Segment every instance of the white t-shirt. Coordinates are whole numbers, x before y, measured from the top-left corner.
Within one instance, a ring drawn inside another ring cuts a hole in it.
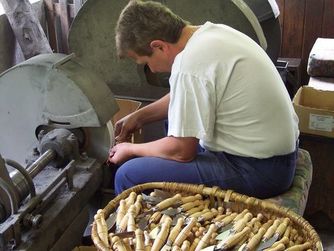
[[[273,63],[262,48],[249,37],[225,25],[207,22],[196,31],[190,39],[182,52],[177,55],[173,64],[170,79],[170,102],[168,115],[169,125],[168,135],[178,137],[195,137],[199,139],[202,146],[211,151],[221,151],[240,156],[263,158],[287,154],[294,151],[299,134],[298,125],[298,118],[294,111],[290,98],[283,82]]]

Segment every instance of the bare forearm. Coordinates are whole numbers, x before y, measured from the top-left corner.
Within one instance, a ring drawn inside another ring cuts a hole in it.
[[[152,142],[139,144],[133,144],[129,147],[131,147],[131,151],[134,157],[137,156],[147,156],[158,157],[183,162],[187,162],[192,160],[196,157],[197,151],[198,139],[194,138],[184,138],[170,137],[166,137]]]
[[[198,139],[191,137],[184,138],[184,137],[179,138],[177,137],[166,137],[159,140],[147,143],[138,144],[126,143],[122,143],[118,144],[111,149],[109,155],[108,162],[115,164],[121,164],[130,159],[136,157],[142,157],[147,156],[163,158],[176,161],[183,162],[188,162],[194,159],[197,155],[197,151]]]
[[[169,94],[166,95],[160,99],[144,107],[137,111],[138,119],[140,120],[140,124],[144,124],[161,120],[167,118],[168,112],[169,103],[170,97],[169,99]]]

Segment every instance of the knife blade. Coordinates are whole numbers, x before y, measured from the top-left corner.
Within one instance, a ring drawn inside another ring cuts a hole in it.
[[[239,232],[246,227],[246,224],[252,219],[253,215],[247,211],[243,211],[243,212],[236,216],[233,221],[229,225],[225,227],[220,230],[220,234],[216,237],[216,240],[218,240],[222,241],[226,239],[230,236],[238,232]]]
[[[171,206],[176,204],[176,203],[180,202],[181,196],[182,198],[181,194],[177,194],[173,196],[163,200],[156,205],[152,208],[145,212],[137,216],[140,218],[145,216],[149,214],[153,214],[154,212],[161,211]]]
[[[143,199],[146,203],[147,203],[151,205],[155,205],[162,201],[163,199],[162,197],[150,196],[143,193],[141,194]]]
[[[150,215],[147,215],[143,216],[143,217],[139,219],[138,224],[139,229],[144,230],[145,230],[148,225],[150,217]]]
[[[165,191],[160,189],[154,189],[153,194],[158,197],[163,198],[163,200],[169,198],[173,197],[174,194],[170,192]]]
[[[260,244],[256,250],[256,251],[260,251],[267,248],[268,247],[270,247],[273,243],[269,246],[268,240],[274,235],[276,230],[280,224],[281,222],[281,220],[280,219],[276,219],[272,225],[268,228],[265,234],[264,234]]]
[[[173,216],[182,212],[184,212],[202,204],[204,202],[201,200],[197,200],[193,201],[190,201],[186,203],[182,204],[182,205],[176,208],[172,208],[168,209],[162,211],[163,214],[166,214],[170,216]],[[182,202],[182,197],[181,200]]]
[[[110,214],[106,221],[108,229],[109,232],[111,229],[112,229],[116,222],[116,214],[117,216],[116,212],[114,212]]]
[[[185,220],[187,218],[185,214],[181,213],[179,214],[178,214],[174,217],[173,218],[172,222],[172,226],[175,226],[176,225],[179,218],[183,218]]]
[[[247,226],[241,231],[236,233],[229,236],[228,237],[217,244],[217,249],[220,250],[227,250],[232,248],[235,246],[242,240],[251,232],[251,228]]]
[[[288,218],[284,218],[284,220],[280,223],[275,231],[274,235],[271,237],[266,239],[265,234],[263,238],[263,244],[262,242],[258,249],[261,250],[271,247],[276,241],[282,237],[286,229],[290,222],[290,219]],[[275,222],[274,223],[275,225]]]

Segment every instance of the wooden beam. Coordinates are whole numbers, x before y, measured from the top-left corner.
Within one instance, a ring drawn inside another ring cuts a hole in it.
[[[2,4],[9,22],[15,35],[18,42],[22,50],[25,60],[36,55],[44,53],[52,53],[51,47],[38,19],[35,14],[29,1],[30,0],[0,0]]]
[[[44,0],[45,10],[46,13],[47,27],[49,42],[51,47],[54,52],[58,52],[58,48],[56,35],[56,31],[55,27],[56,23],[55,19],[56,13],[53,3],[53,0]]]

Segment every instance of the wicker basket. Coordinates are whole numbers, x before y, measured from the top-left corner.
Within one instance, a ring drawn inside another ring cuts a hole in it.
[[[121,200],[127,198],[131,192],[141,193],[146,190],[159,189],[172,193],[193,194],[200,194],[203,196],[210,198],[211,201],[215,201],[219,205],[228,204],[232,211],[239,212],[247,208],[252,214],[262,213],[266,218],[275,218],[288,217],[290,220],[294,228],[299,232],[303,232],[306,240],[312,244],[312,250],[317,250],[322,251],[323,249],[321,241],[318,235],[314,229],[304,218],[287,208],[262,200],[237,193],[230,190],[222,190],[217,187],[207,187],[203,185],[198,185],[179,183],[155,182],[151,183],[147,183],[135,186],[125,191],[110,201],[104,209],[105,217],[106,218],[113,212],[115,212]],[[91,236],[95,246],[99,250],[111,250],[110,247],[106,247],[98,236],[97,231],[96,223],[94,220],[92,227],[92,234]]]

